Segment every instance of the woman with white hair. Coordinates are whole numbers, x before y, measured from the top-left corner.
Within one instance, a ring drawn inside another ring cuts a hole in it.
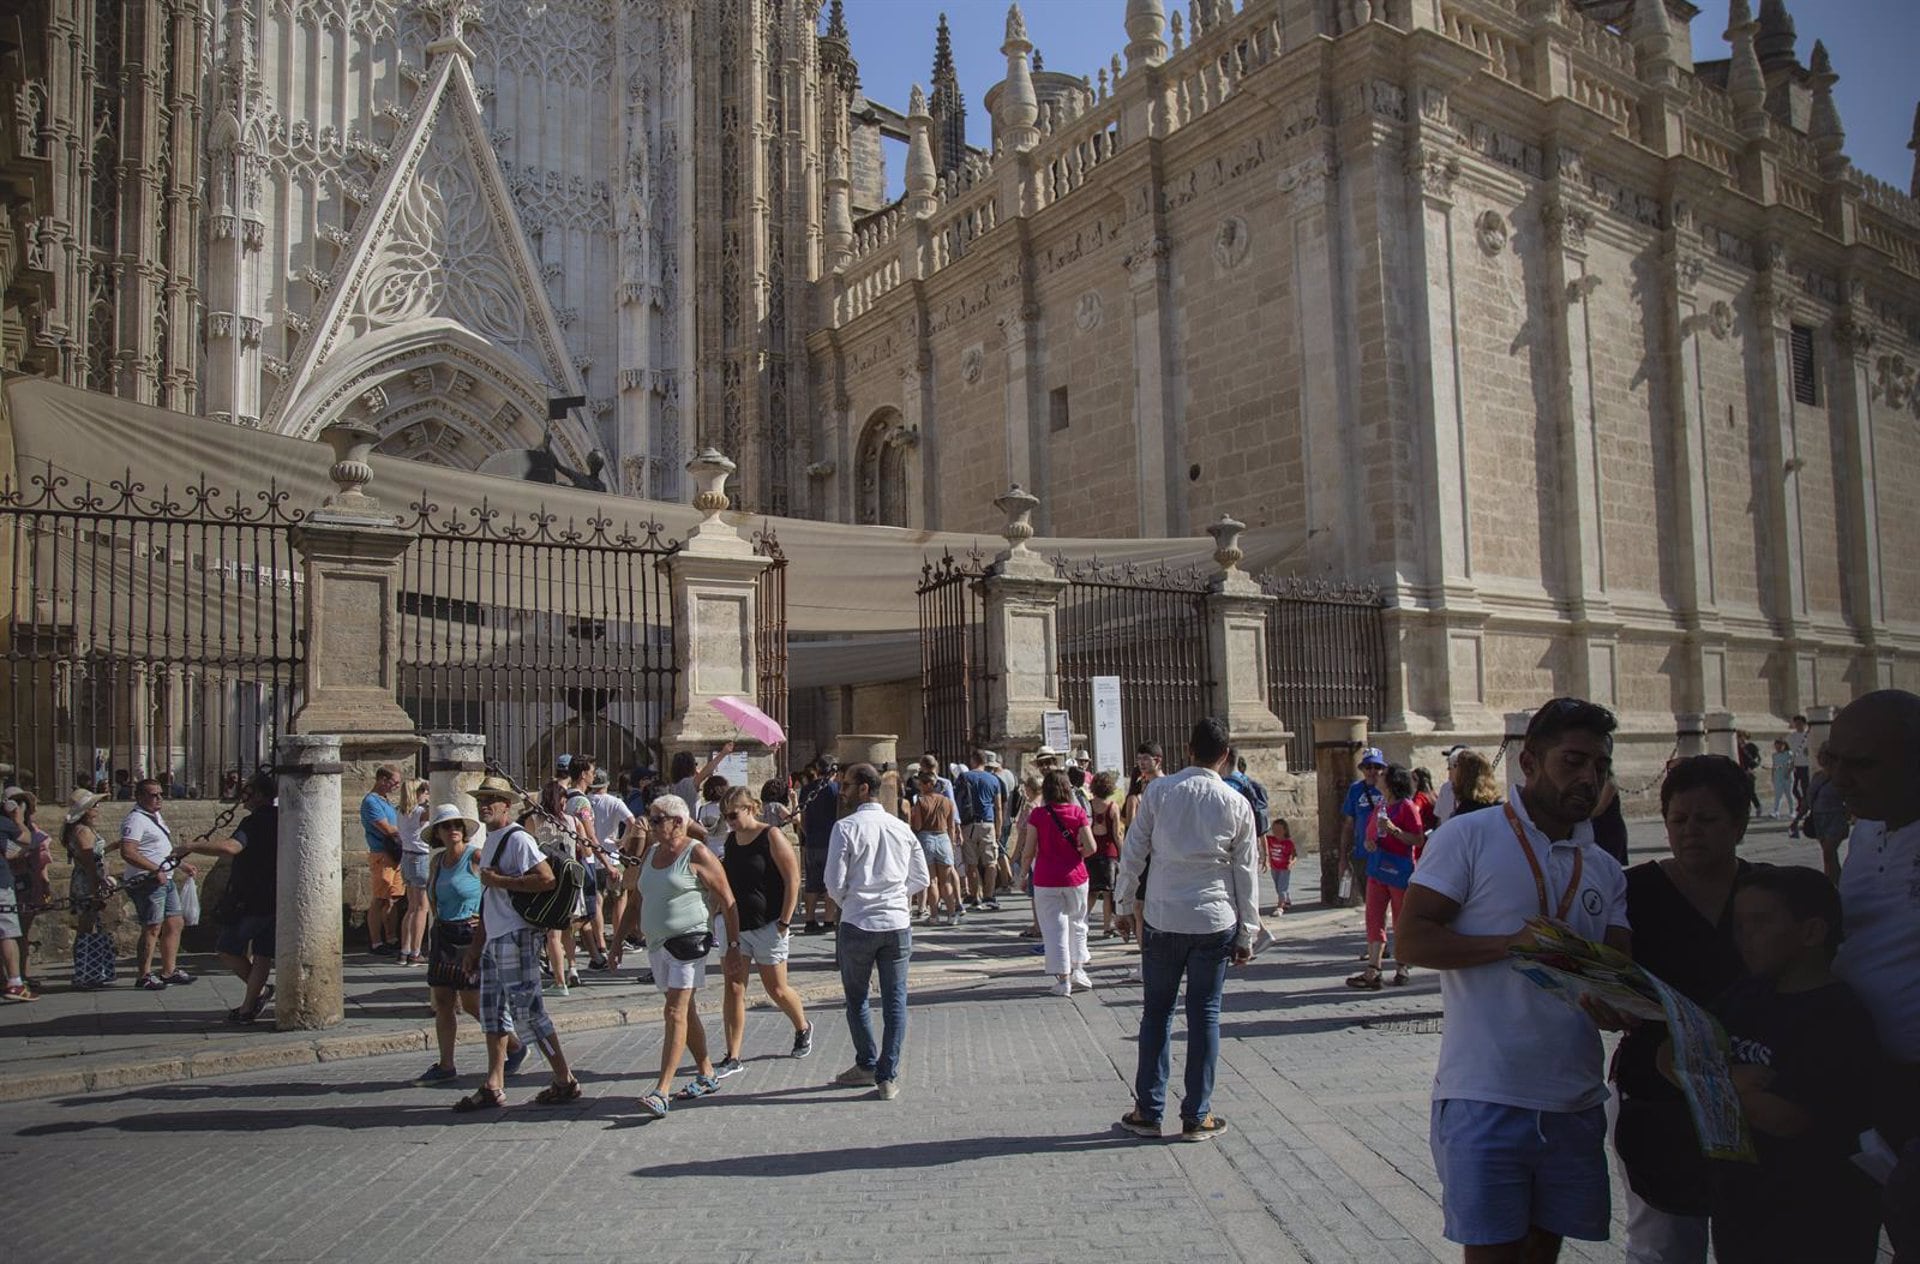
[[[640,1099],[639,1107],[656,1120],[669,1113],[672,1087],[683,1052],[692,1049],[698,1074],[677,1097],[686,1101],[712,1094],[718,1088],[704,1028],[697,1013],[694,993],[704,982],[706,958],[713,946],[709,905],[717,906],[724,921],[726,962],[732,967],[740,951],[740,930],[734,898],[720,860],[688,832],[692,813],[684,797],[670,793],[654,800],[646,814],[652,842],[639,866],[640,919],[655,984],[664,994],[664,1027],[660,1069],[655,1088]]]

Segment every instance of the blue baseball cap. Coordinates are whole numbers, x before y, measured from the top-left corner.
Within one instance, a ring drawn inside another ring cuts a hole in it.
[[[1362,750],[1359,760],[1360,766],[1376,765],[1382,767],[1386,767],[1388,762],[1379,748],[1375,747],[1368,747]]]

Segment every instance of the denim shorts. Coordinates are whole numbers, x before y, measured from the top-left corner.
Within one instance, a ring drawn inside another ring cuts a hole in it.
[[[148,927],[161,925],[166,919],[183,916],[178,888],[169,876],[128,881],[123,887],[141,926]]]
[[[216,944],[217,951],[234,956],[243,957],[250,955],[259,958],[272,958],[275,954],[275,915],[243,915],[233,924],[222,928]]]
[[[1574,1112],[1541,1111],[1467,1099],[1434,1100],[1430,1116],[1430,1143],[1442,1189],[1445,1237],[1461,1245],[1495,1245],[1522,1240],[1533,1226],[1567,1239],[1606,1241],[1611,1221],[1609,1179],[1605,1149],[1606,1122],[1604,1105]]]
[[[944,831],[927,831],[916,834],[928,864],[952,866],[954,862],[954,854],[950,836]]]
[[[401,858],[400,867],[404,887],[424,889],[428,886],[430,853],[404,852]]]
[[[779,931],[777,922],[770,922],[760,927],[740,930],[741,951],[751,965],[766,966],[782,964],[789,960],[790,936]],[[724,944],[724,937],[717,941]]]

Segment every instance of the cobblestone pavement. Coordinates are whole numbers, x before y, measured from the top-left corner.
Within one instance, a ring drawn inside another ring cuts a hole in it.
[[[1458,1258],[1444,1242],[1426,1133],[1427,1095],[1441,1017],[1436,979],[1425,971],[1408,988],[1359,995],[1341,985],[1360,948],[1358,911],[1318,910],[1282,919],[1280,944],[1229,981],[1216,1107],[1234,1126],[1226,1136],[1200,1145],[1140,1142],[1114,1131],[1132,1076],[1139,990],[1120,981],[1131,959],[1117,941],[1096,944],[1096,991],[1068,1000],[1044,994],[1039,965],[1012,936],[1024,916],[1011,903],[989,931],[979,973],[915,993],[899,1101],[826,1085],[852,1058],[840,1008],[814,1004],[819,1046],[811,1060],[789,1060],[785,1021],[764,1009],[749,1014],[746,1069],[714,1097],[643,1124],[634,1105],[657,1058],[657,1027],[631,1026],[565,1037],[587,1096],[555,1112],[529,1104],[545,1078],[536,1056],[510,1087],[511,1109],[494,1118],[455,1117],[449,1105],[475,1082],[478,1050],[463,1047],[458,1088],[410,1086],[431,1058],[412,1052],[8,1104],[0,1128],[0,1163],[33,1179],[33,1203],[8,1219],[8,1255],[26,1261],[83,1260],[126,1247],[183,1259],[632,1259],[642,1252],[667,1260],[1052,1259],[1082,1255],[1108,1260],[1415,1261]],[[1618,1260],[1614,1246],[1569,1244],[1568,1261]],[[934,931],[915,967],[940,955]],[[717,977],[701,997],[705,1010],[717,1005]]]

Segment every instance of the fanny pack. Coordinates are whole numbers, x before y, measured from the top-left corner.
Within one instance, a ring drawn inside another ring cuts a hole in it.
[[[696,961],[708,956],[714,944],[714,938],[710,930],[702,930],[674,936],[664,940],[661,946],[674,958],[681,961]]]

